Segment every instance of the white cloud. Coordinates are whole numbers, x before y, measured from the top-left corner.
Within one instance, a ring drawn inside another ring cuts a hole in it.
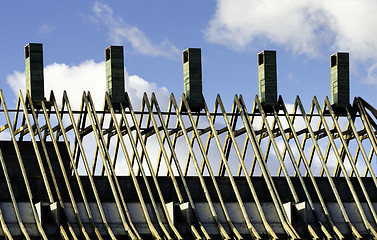
[[[367,72],[367,76],[364,80],[365,83],[370,84],[377,83],[377,63],[376,63],[369,67],[369,68]]]
[[[52,32],[55,28],[53,25],[49,24],[46,23],[46,24],[41,25],[38,30],[38,33],[41,34],[48,34]]]
[[[165,106],[160,109],[164,110],[168,107],[167,106],[169,99],[170,93],[166,87],[159,87],[154,83],[150,83],[140,77],[136,75],[132,75],[127,77],[126,85],[127,91],[133,103],[133,107],[137,109],[141,104],[141,100],[145,91],[147,93],[149,98],[150,98],[152,93],[154,92],[160,106]]]
[[[157,44],[153,43],[147,36],[146,34],[137,27],[131,25],[127,23],[120,17],[115,15],[114,11],[108,5],[96,2],[93,7],[93,11],[96,16],[91,18],[97,23],[102,23],[108,28],[109,34],[110,39],[116,44],[120,45],[125,43],[130,44],[135,51],[144,55],[155,56],[164,56],[169,58],[178,59],[180,55],[180,51],[171,43],[166,39],[161,42]]]
[[[45,95],[48,100],[50,91],[52,89],[59,104],[61,102],[63,91],[66,90],[71,104],[76,110],[80,107],[83,91],[90,91],[96,106],[96,110],[102,108],[106,89],[106,76],[105,63],[101,62],[97,63],[92,60],[88,60],[76,65],[69,65],[62,63],[54,63],[45,67],[44,71]],[[142,97],[144,92],[146,92],[150,98],[152,92],[155,92],[161,106],[166,106],[169,96],[168,90],[164,87],[159,87],[154,83],[150,83],[147,81],[136,75],[129,76],[126,71],[125,78],[126,90],[129,94],[133,105],[140,106]],[[7,82],[15,94],[16,96],[20,88],[25,95],[26,87],[25,73],[23,72],[15,71],[14,73],[7,76]]]
[[[236,2],[229,0],[218,0],[216,12],[205,33],[206,39],[210,42],[222,44],[238,50],[242,50],[262,39],[267,42],[285,47],[298,54],[303,54],[313,57],[319,56],[324,48],[334,51],[350,51],[353,58],[362,60],[377,59],[377,30],[374,25],[377,21],[377,2],[372,0],[359,1],[351,0],[320,0],[316,1],[304,0],[287,1],[281,0],[240,0]]]

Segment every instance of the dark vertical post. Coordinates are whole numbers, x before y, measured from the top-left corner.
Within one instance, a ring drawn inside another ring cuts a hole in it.
[[[349,104],[349,91],[350,93],[349,84],[349,53],[336,52],[338,53],[332,54],[330,59],[331,61],[331,103],[337,107],[347,107]]]
[[[44,95],[44,86],[43,63],[43,45],[40,43],[30,43],[25,46],[25,62],[26,84],[26,88],[29,92],[33,101],[33,102],[37,102],[45,100]]]
[[[106,85],[107,91],[111,100],[113,107],[118,108],[121,103],[125,103],[125,93],[124,70],[124,63],[123,46],[110,46],[105,49],[106,69]]]
[[[276,105],[277,101],[277,78],[276,55],[276,51],[264,50],[258,54],[258,74],[259,96],[261,103],[265,105],[270,106]]]
[[[183,51],[183,64],[184,86],[184,92],[191,110],[194,111],[199,111],[204,108],[204,100],[202,94],[202,77],[201,54],[201,48],[189,48]]]

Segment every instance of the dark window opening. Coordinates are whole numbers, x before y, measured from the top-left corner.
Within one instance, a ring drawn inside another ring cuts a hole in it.
[[[263,64],[264,62],[264,53],[260,53],[259,55],[258,53],[258,66]]]
[[[42,206],[42,220],[44,224],[49,223],[54,223],[54,220],[52,219],[51,212],[49,204],[48,206]]]
[[[337,55],[332,55],[331,58],[331,67],[333,67],[337,65]]]
[[[105,51],[105,57],[106,61],[110,60],[110,48],[107,48]]]
[[[187,50],[183,52],[183,63],[186,63],[187,62],[189,57],[188,56],[188,50]]]
[[[30,54],[30,52],[29,45],[28,45],[26,46],[25,47],[25,59],[29,58]]]

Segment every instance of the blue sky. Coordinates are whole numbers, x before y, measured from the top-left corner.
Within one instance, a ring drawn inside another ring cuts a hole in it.
[[[16,99],[15,92],[18,88],[25,92],[24,59],[23,47],[30,42],[40,42],[44,44],[45,88],[46,96],[50,89],[54,89],[57,94],[66,88],[71,99],[78,102],[84,90],[91,90],[102,104],[105,88],[104,49],[110,45],[123,45],[125,49],[126,87],[134,101],[139,101],[142,92],[157,92],[163,102],[171,91],[179,99],[183,91],[181,52],[188,47],[198,47],[202,49],[203,91],[208,105],[212,106],[218,92],[230,110],[234,94],[242,94],[250,106],[258,90],[257,67],[257,53],[265,49],[277,50],[278,74],[278,94],[281,94],[287,103],[293,103],[296,95],[300,96],[308,109],[314,95],[323,103],[324,97],[330,95],[330,55],[338,51],[346,51],[350,53],[351,80],[351,100],[356,96],[360,96],[377,107],[377,99],[375,95],[377,88],[377,14],[377,2],[370,0],[361,1],[349,0],[320,0],[316,1],[298,0],[286,2],[282,0],[268,1],[245,0],[233,1],[229,0],[207,1],[171,1],[42,1],[35,1],[5,1],[0,9],[0,87],[4,92],[8,105],[13,105]]]

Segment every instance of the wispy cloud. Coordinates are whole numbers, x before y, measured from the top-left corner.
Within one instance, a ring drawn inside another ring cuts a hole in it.
[[[38,34],[48,34],[52,32],[55,28],[53,25],[47,23],[42,25],[41,25],[38,30]]]
[[[233,0],[218,0],[216,11],[205,32],[205,36],[208,41],[228,46],[239,51],[261,42],[272,44],[285,47],[298,54],[302,54],[312,57],[320,56],[323,51],[351,51],[353,58],[363,61],[371,59],[377,59],[377,30],[375,26],[377,19],[377,2],[372,0],[359,1],[351,0],[320,0],[316,1],[304,0],[296,0],[288,2],[283,0],[239,0],[236,5]]]
[[[368,84],[373,84],[377,83],[377,63],[374,63],[373,65],[368,68],[367,75],[365,79],[364,80],[365,83]]]
[[[118,16],[114,13],[113,9],[107,5],[96,1],[93,7],[94,17],[91,18],[98,24],[104,24],[108,30],[108,34],[110,38],[114,43],[119,45],[126,44],[130,44],[135,51],[141,54],[151,56],[163,56],[174,59],[179,59],[180,51],[167,39],[163,40],[159,43],[155,43],[151,41],[145,33],[137,27],[129,24],[124,21],[122,17]]]

